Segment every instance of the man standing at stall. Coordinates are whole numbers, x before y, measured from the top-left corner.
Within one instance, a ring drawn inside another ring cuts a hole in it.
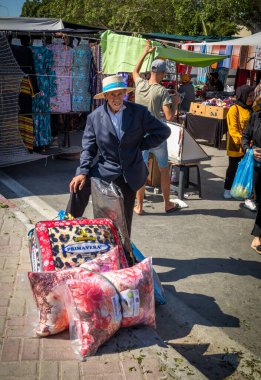
[[[150,48],[150,41],[148,40],[141,56],[133,70],[133,78],[136,86],[135,95],[135,102],[147,107],[150,112],[161,121],[161,111],[163,111],[166,121],[173,121],[175,116],[176,106],[177,106],[171,98],[167,90],[159,83],[164,79],[166,68],[166,61],[159,59],[157,59],[152,62],[150,79],[146,80],[142,79],[139,73],[143,62],[147,54],[151,53],[155,48]],[[174,203],[169,200],[170,194],[170,179],[168,165],[168,157],[167,142],[165,141],[156,148],[152,148],[143,152],[143,157],[146,164],[148,164],[149,152],[153,153],[157,161],[161,175],[161,187],[164,200],[165,212],[170,213],[177,210],[179,208],[178,204]],[[137,203],[134,209],[135,213],[139,215],[143,215],[143,203],[145,191],[145,185],[136,193]]]
[[[121,189],[124,199],[124,211],[129,235],[131,231],[131,227],[136,191],[144,185],[148,175],[148,170],[142,158],[142,151],[157,147],[170,136],[170,128],[158,120],[143,106],[130,102],[124,102],[124,96],[135,89],[126,87],[122,76],[114,75],[103,79],[103,92],[94,96],[95,99],[105,98],[105,104],[99,107],[88,116],[82,142],[83,149],[81,153],[80,164],[70,184],[71,197],[66,211],[75,217],[82,216],[90,196],[90,177],[96,177],[109,182],[113,182]]]

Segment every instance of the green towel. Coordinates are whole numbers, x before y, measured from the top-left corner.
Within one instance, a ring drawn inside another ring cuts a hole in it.
[[[209,66],[228,57],[228,55],[214,55],[192,52],[193,51],[184,50],[172,47],[161,46],[156,48],[156,55],[160,58],[172,60],[178,63],[187,64],[185,65],[200,67],[204,67]]]
[[[146,41],[145,39],[138,37],[133,37],[124,35],[120,35],[108,30],[101,35],[102,57],[102,72],[105,74],[114,74],[120,72],[132,72],[145,47]],[[150,71],[151,64],[156,56],[154,51],[152,54],[148,54],[145,59],[141,68],[140,72],[145,72]],[[159,46],[160,44],[156,42],[152,42],[152,46]]]
[[[115,74],[119,72],[132,72],[145,47],[146,39],[139,37],[135,37],[117,34],[109,30],[101,34],[102,58],[102,70],[104,74]],[[140,72],[146,72],[150,71],[152,61],[157,57],[174,61],[192,66],[205,67],[210,65],[218,61],[225,59],[228,55],[212,55],[192,52],[171,47],[162,46],[159,42],[152,41],[152,46],[156,46],[156,50],[152,53],[146,56],[141,68]]]

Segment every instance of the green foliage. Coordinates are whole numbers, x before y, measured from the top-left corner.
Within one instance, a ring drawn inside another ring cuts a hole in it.
[[[165,0],[163,3],[162,0],[88,0],[25,0],[22,10],[22,16],[35,17],[49,17],[62,18],[63,20],[92,26],[103,26],[115,30],[139,32],[150,32],[167,33],[191,35],[217,35],[224,36],[234,34],[240,30],[239,25],[248,27],[253,32],[261,31],[261,1],[251,0]]]

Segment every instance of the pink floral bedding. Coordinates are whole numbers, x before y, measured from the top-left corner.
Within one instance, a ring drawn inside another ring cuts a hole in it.
[[[29,272],[28,275],[39,312],[39,325],[35,333],[39,336],[46,336],[58,333],[68,328],[69,324],[67,312],[62,298],[56,290],[58,287],[63,286],[69,280],[78,278],[81,272],[83,277],[87,273],[86,269],[97,272],[103,272],[120,269],[118,248],[116,247],[107,253],[101,255],[91,261],[85,263],[79,268],[74,268],[61,271],[43,272]]]

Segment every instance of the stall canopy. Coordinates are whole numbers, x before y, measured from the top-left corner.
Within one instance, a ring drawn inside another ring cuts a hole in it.
[[[132,72],[143,50],[146,43],[145,39],[138,37],[134,37],[117,34],[109,30],[101,34],[101,40],[103,60],[102,66],[104,74],[111,74],[119,72]],[[196,53],[167,46],[165,46],[156,41],[152,41],[152,45],[156,47],[156,50],[151,54],[146,57],[141,68],[141,72],[149,71],[152,61],[157,57],[171,60],[180,63],[192,66],[201,67],[206,67],[229,56],[226,55],[215,55]]]
[[[257,33],[252,35],[240,38],[215,42],[194,43],[186,43],[186,45],[200,45],[204,44],[209,45],[224,45],[243,46],[257,46],[261,45],[261,32]]]
[[[65,28],[61,19],[43,18],[39,18],[13,17],[0,17],[0,30],[5,31],[47,31],[45,30],[52,31],[59,31]]]

